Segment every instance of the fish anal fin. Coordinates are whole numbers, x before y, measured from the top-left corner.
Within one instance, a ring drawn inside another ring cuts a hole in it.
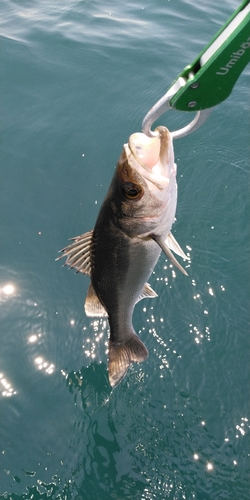
[[[97,296],[93,286],[91,282],[87,293],[87,294],[84,306],[85,312],[88,317],[106,317],[108,316],[107,312],[101,303],[98,297]]]
[[[93,230],[79,236],[72,238],[73,242],[61,250],[62,254],[55,260],[59,260],[66,256],[65,265],[69,266],[70,269],[75,268],[77,272],[81,272],[82,274],[86,274],[91,275],[91,258],[92,240]]]
[[[140,295],[137,300],[136,303],[145,298],[154,298],[158,296],[158,295],[147,282],[144,286],[144,287],[141,294]]]
[[[156,241],[167,257],[182,273],[188,276],[188,274],[186,271],[180,264],[177,260],[172,253],[170,249],[163,239],[159,236],[155,235],[150,236]]]
[[[129,366],[133,362],[143,362],[148,356],[148,351],[143,343],[136,334],[133,334],[125,343],[121,344],[122,343],[117,344],[109,340],[109,381],[112,388],[118,385],[123,378],[125,376]]]
[[[171,232],[170,232],[167,237],[165,241],[168,247],[178,255],[180,256],[185,260],[189,260],[189,258],[187,257],[177,241],[176,240]]]

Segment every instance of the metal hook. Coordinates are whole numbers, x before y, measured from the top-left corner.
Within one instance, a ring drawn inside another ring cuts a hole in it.
[[[143,120],[142,125],[142,130],[144,134],[150,137],[154,137],[158,135],[157,132],[153,132],[151,129],[152,124],[164,113],[171,109],[170,101],[177,91],[186,84],[186,79],[180,77],[162,98],[152,107]],[[170,132],[173,139],[181,138],[191,133],[200,127],[208,117],[211,112],[213,108],[209,108],[197,112],[195,118],[186,126],[176,131]]]
[[[206,120],[212,111],[213,108],[206,108],[208,109],[198,111],[195,116],[195,117],[189,124],[182,128],[176,131],[170,132],[172,139],[177,139],[185,136],[188,135],[198,129]]]

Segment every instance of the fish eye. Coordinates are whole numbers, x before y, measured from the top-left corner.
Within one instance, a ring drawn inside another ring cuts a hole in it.
[[[128,199],[133,199],[135,200],[141,198],[141,197],[143,194],[143,190],[141,186],[137,184],[130,182],[126,182],[122,185],[122,189],[124,196]]]

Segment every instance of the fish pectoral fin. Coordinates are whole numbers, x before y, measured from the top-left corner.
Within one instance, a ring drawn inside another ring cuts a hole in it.
[[[171,232],[170,232],[167,237],[165,241],[168,247],[178,255],[180,256],[185,260],[189,260],[189,258],[187,257],[178,243]]]
[[[144,287],[141,294],[140,295],[137,300],[136,303],[145,298],[153,298],[158,296],[158,295],[147,282],[144,286]]]
[[[121,344],[117,344],[109,340],[109,381],[112,388],[119,384],[125,375],[128,369],[129,365],[133,362],[143,362],[148,356],[148,351],[143,343],[134,332],[125,343]]]
[[[59,260],[66,256],[67,258],[64,265],[68,265],[70,269],[71,268],[75,268],[77,272],[82,272],[80,273],[91,275],[91,254],[92,240],[93,230],[86,233],[76,237],[72,238],[73,242],[61,250],[62,254],[55,260]]]
[[[91,282],[90,285],[88,289],[87,295],[84,306],[85,312],[88,317],[106,317],[108,316],[107,312],[101,303],[98,297],[97,296],[93,286]]]
[[[181,266],[172,253],[170,249],[163,239],[159,236],[154,235],[150,236],[156,241],[167,257],[182,273],[188,276],[188,274],[182,266]]]

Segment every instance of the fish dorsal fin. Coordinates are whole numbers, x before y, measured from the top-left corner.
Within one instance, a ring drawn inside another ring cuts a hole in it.
[[[185,260],[189,260],[176,240],[171,232],[170,232],[167,237],[165,241],[168,247],[178,255],[180,256]]]
[[[151,237],[156,241],[167,257],[183,274],[188,275],[188,274],[175,258],[170,249],[163,239],[159,236],[152,235]]]
[[[91,275],[91,254],[92,242],[93,230],[86,233],[76,237],[72,238],[73,242],[61,250],[62,255],[55,260],[59,260],[66,256],[67,258],[64,265],[68,265],[70,269],[71,268],[75,268],[77,272],[82,272],[80,273]]]
[[[85,312],[88,317],[107,317],[108,315],[105,309],[97,296],[93,286],[92,283],[90,283],[85,302],[84,306]]]
[[[144,286],[144,287],[141,294],[140,295],[137,300],[136,303],[145,298],[153,298],[158,296],[157,294],[147,282]]]
[[[148,352],[145,346],[138,336],[133,332],[131,336],[125,343],[121,344],[116,344],[110,340],[109,343],[109,381],[112,388],[116,386],[122,380],[126,373],[130,364],[133,362],[142,362],[148,357]]]

